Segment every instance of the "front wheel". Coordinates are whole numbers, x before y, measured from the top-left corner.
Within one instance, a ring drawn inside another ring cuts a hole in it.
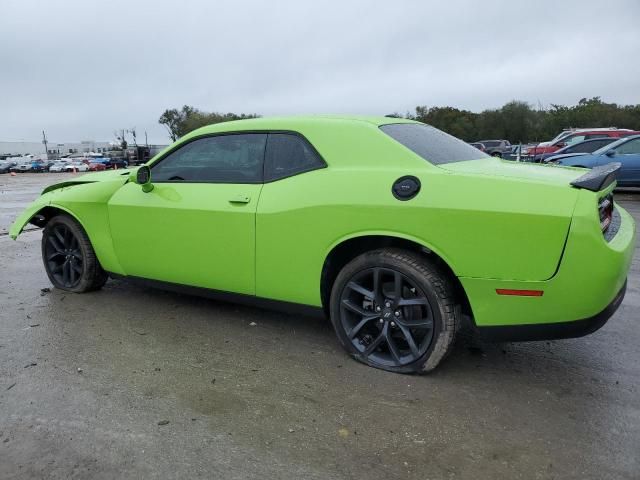
[[[454,291],[448,276],[429,260],[417,254],[399,249],[384,249],[368,252],[356,258],[344,267],[334,283],[330,302],[332,324],[343,347],[357,360],[374,367],[394,372],[404,373],[427,372],[433,370],[448,353],[454,340],[459,311],[454,301]]]
[[[77,293],[83,293],[101,288],[106,282],[108,277],[98,260],[88,237],[82,226],[72,217],[65,215],[60,215],[51,219],[47,224],[44,230],[42,240],[42,256],[46,272],[52,284],[57,288]]]

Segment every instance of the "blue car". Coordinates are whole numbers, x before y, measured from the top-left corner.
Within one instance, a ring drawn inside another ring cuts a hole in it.
[[[622,164],[617,177],[618,185],[622,187],[640,187],[640,135],[635,135],[622,138],[593,152],[592,154],[567,157],[555,159],[552,157],[548,160],[550,164],[591,168],[613,162],[618,162]]]

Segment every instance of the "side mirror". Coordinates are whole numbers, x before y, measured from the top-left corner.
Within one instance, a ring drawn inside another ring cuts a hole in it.
[[[151,182],[151,173],[150,169],[147,165],[143,165],[138,168],[135,174],[134,182],[142,186],[143,192],[147,193],[153,190],[154,186]]]
[[[616,155],[616,151],[613,149],[611,149],[605,152],[605,156],[612,157]]]

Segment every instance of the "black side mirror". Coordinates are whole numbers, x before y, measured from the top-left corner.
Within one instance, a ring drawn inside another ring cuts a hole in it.
[[[146,165],[142,165],[137,170],[135,175],[135,183],[141,185],[144,192],[150,192],[154,187],[151,181],[151,173],[150,168]]]
[[[613,149],[611,149],[605,152],[605,156],[612,157],[616,155],[616,151]]]

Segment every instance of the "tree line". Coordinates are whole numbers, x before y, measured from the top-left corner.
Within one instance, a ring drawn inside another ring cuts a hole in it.
[[[387,116],[412,119],[429,124],[461,139],[467,141],[494,139],[505,139],[513,143],[525,143],[549,140],[557,135],[562,129],[572,127],[611,127],[628,128],[640,131],[640,104],[632,105],[621,105],[603,102],[600,97],[582,98],[576,105],[568,106],[553,104],[547,109],[535,108],[523,101],[511,101],[497,109],[488,109],[478,113],[447,106],[417,106],[414,112],[407,112],[404,116],[396,113]],[[180,110],[174,109],[166,110],[158,121],[166,127],[172,140],[176,139],[195,129],[205,125],[232,120],[258,117],[258,114],[208,113],[186,105]]]

